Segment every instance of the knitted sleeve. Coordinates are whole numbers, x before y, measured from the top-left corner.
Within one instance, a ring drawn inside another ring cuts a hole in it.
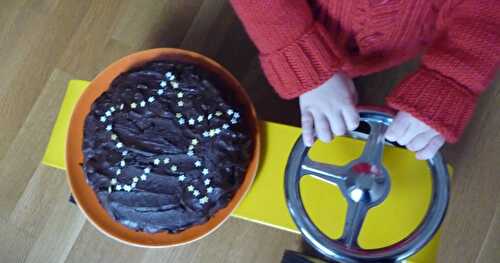
[[[334,46],[332,38],[322,24],[315,22],[311,9],[306,0],[231,0],[234,9],[243,23],[246,30],[258,49],[261,65],[268,80],[282,98],[291,99],[318,86],[330,78],[339,67],[340,61]]]
[[[439,36],[423,56],[421,68],[407,78],[397,87],[393,90],[387,99],[388,104],[392,107],[410,113],[442,134],[448,142],[456,142],[462,133],[472,116],[478,96],[484,91],[494,77],[500,61],[500,4],[495,0],[464,0],[456,5],[448,1],[449,9],[443,9],[446,14],[440,14],[446,19],[442,26],[438,24]]]

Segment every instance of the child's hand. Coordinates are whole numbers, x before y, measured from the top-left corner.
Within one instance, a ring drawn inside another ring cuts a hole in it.
[[[390,141],[396,141],[401,145],[405,145],[410,150],[416,152],[416,158],[422,160],[429,159],[433,157],[436,153],[445,143],[445,139],[435,130],[413,116],[409,113],[400,111],[395,117],[393,122],[386,131],[385,138]]]
[[[301,120],[302,124],[304,144],[310,147],[313,143],[315,134],[322,142],[330,142],[333,138],[332,133],[337,136],[345,134],[347,130],[355,130],[359,124],[359,115],[355,107],[357,97],[357,93],[352,80],[343,73],[339,72],[320,86],[300,96]]]

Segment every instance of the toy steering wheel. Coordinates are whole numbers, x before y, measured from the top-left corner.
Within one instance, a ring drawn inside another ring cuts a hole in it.
[[[368,210],[384,201],[390,190],[390,178],[386,170],[383,166],[381,158],[385,142],[384,135],[386,129],[392,121],[392,115],[383,112],[371,110],[361,110],[360,115],[361,121],[366,122],[370,127],[369,135],[355,131],[348,134],[349,137],[366,140],[366,144],[360,157],[341,167],[313,161],[308,156],[309,148],[304,145],[301,136],[296,142],[289,157],[286,169],[285,186],[285,191],[288,207],[292,217],[306,241],[319,252],[329,259],[341,262],[363,262],[400,261],[416,253],[431,239],[438,229],[445,215],[449,199],[449,180],[447,168],[439,151],[432,159],[427,161],[432,173],[432,195],[429,208],[422,222],[410,235],[398,242],[386,247],[375,249],[363,249],[358,244],[358,237]],[[342,236],[338,239],[331,239],[319,230],[310,219],[304,207],[300,192],[300,179],[307,174],[328,183],[333,184],[339,187],[348,205],[347,215]]]

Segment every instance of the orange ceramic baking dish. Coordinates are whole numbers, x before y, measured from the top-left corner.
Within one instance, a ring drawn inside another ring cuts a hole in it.
[[[110,65],[95,78],[79,100],[74,109],[70,123],[67,142],[66,157],[67,177],[71,191],[78,205],[90,222],[106,235],[127,244],[145,247],[168,247],[188,243],[204,237],[221,225],[230,215],[248,191],[256,174],[260,152],[260,134],[255,110],[251,101],[239,82],[233,75],[218,63],[202,55],[192,52],[179,49],[167,48],[158,48],[132,54],[121,59]],[[131,230],[112,219],[101,205],[91,187],[87,184],[85,175],[82,168],[83,159],[82,144],[85,118],[90,111],[92,103],[108,88],[113,80],[120,74],[155,60],[165,59],[192,63],[217,76],[224,84],[225,92],[230,92],[240,105],[244,105],[244,114],[251,130],[249,132],[253,141],[253,153],[242,184],[226,207],[220,210],[206,222],[200,225],[196,225],[178,233],[173,234],[165,232],[153,234]]]

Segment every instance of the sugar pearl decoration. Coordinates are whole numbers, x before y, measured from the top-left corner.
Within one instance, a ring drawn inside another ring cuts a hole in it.
[[[201,167],[201,161],[197,161],[194,163],[195,167]]]
[[[121,173],[121,169],[117,169],[116,171],[116,175],[120,175]]]
[[[227,124],[223,124],[222,128],[224,129],[228,129],[229,127],[229,125]]]
[[[125,160],[121,160],[120,162],[120,166],[123,167],[125,167],[126,163],[125,164]]]
[[[148,102],[152,103],[153,102],[155,101],[155,98],[151,96],[148,98]]]
[[[158,89],[157,94],[160,95],[164,94],[164,89]]]
[[[147,175],[143,174],[140,176],[140,178],[143,182],[144,181],[147,179]]]
[[[204,197],[199,200],[200,204],[204,204],[208,202],[208,197],[204,196],[206,197]]]
[[[171,84],[172,88],[177,89],[179,87],[179,83],[177,82],[172,81],[172,82],[169,83]]]
[[[188,157],[189,156],[193,156],[194,154],[194,152],[190,150],[190,151],[187,152]]]
[[[113,112],[115,112],[116,108],[115,110],[115,107],[111,106],[113,107],[110,107],[110,111]]]
[[[199,195],[201,193],[197,190],[195,190],[194,189],[193,194],[195,197]]]
[[[193,185],[189,185],[187,188],[188,191],[190,192],[194,191],[194,186]]]
[[[132,188],[135,188],[137,184],[136,182],[133,182],[131,185]]]
[[[240,114],[237,112],[235,112],[233,116],[233,118],[237,118],[236,119],[240,118]]]
[[[127,185],[124,185],[123,188],[125,191],[130,192],[131,190],[131,186]]]
[[[126,150],[122,152],[122,156],[126,156],[128,153],[128,151]]]
[[[111,112],[110,111],[106,111],[105,114],[107,117],[111,116]]]
[[[117,139],[117,135],[116,134],[112,134],[111,137],[112,140],[116,140]]]
[[[139,178],[137,177],[133,177],[133,182],[138,182],[139,180]]]
[[[207,193],[212,193],[213,191],[213,187],[208,187],[207,189]]]
[[[161,81],[160,84],[161,87],[166,87],[167,86],[167,82],[165,81]]]
[[[106,131],[111,131],[112,129],[112,125],[107,125],[106,127]]]
[[[171,171],[175,172],[176,170],[177,172],[177,166],[176,165],[172,165],[171,167]]]
[[[101,116],[100,119],[101,122],[106,122],[107,118],[105,116]]]
[[[184,102],[182,101],[178,101],[177,105],[180,107],[184,106]]]
[[[115,189],[118,191],[120,191],[122,188],[122,186],[120,185],[116,185]]]
[[[210,113],[207,117],[208,120],[212,119],[213,115],[211,114]]]
[[[170,159],[168,158],[164,158],[163,162],[164,164],[168,164],[170,161]]]
[[[151,171],[152,170],[148,167],[147,167],[145,168],[144,169],[144,173],[149,174]]]
[[[207,168],[205,168],[202,170],[202,174],[204,175],[208,175],[209,172]]]
[[[183,118],[180,118],[178,121],[179,124],[182,125],[186,122],[185,121]]]
[[[160,160],[158,159],[154,159],[154,162],[153,160],[154,165],[159,165],[160,164]]]
[[[197,145],[198,144],[198,140],[196,139],[192,139],[191,144],[193,145]]]
[[[145,107],[146,103],[144,100],[140,102],[140,107]]]
[[[205,179],[204,184],[208,186],[210,183],[210,179],[206,178],[208,179]]]
[[[182,116],[182,114],[180,113],[176,113],[175,117],[176,115],[176,118],[181,118]]]
[[[222,114],[222,112],[220,111],[216,111],[215,115],[217,116],[221,116]]]
[[[204,118],[203,115],[201,115],[197,117],[197,121],[200,122],[202,122]]]
[[[190,118],[188,122],[189,125],[194,125],[195,124],[195,120],[191,118]]]
[[[232,115],[234,112],[232,109],[228,109],[227,112],[228,115]]]
[[[204,132],[203,133],[204,138],[205,137],[209,137],[209,133],[210,132],[206,131]]]
[[[183,175],[180,175],[178,178],[179,181],[183,181],[187,178]]]
[[[116,178],[112,178],[110,182],[111,185],[116,185],[117,183],[117,182]]]
[[[183,92],[179,92],[178,94],[177,92],[177,97],[180,98],[184,97],[183,96]]]
[[[123,147],[123,144],[120,142],[119,141],[116,145],[117,148],[119,148]]]

